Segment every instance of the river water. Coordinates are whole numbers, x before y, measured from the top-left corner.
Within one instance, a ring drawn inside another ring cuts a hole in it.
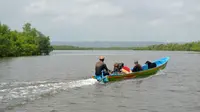
[[[6,58],[0,59],[0,112],[2,108],[7,112],[95,112],[171,112],[199,112],[200,108],[200,53],[190,52],[154,51],[54,51],[48,56],[36,56],[26,57]],[[170,59],[166,68],[158,73],[154,76],[143,79],[134,80],[136,79],[121,81],[103,85],[90,78],[94,71],[94,65],[97,60],[99,55],[104,55],[106,59],[105,62],[110,69],[112,69],[114,62],[123,62],[128,66],[132,68],[134,60],[139,60],[139,63],[143,64],[147,60],[154,60],[162,57],[169,56]]]

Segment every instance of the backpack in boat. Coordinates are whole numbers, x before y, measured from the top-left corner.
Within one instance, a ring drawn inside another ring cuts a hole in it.
[[[149,61],[146,61],[145,65],[146,63],[148,65],[148,69],[155,68],[156,67],[156,63],[153,63]]]

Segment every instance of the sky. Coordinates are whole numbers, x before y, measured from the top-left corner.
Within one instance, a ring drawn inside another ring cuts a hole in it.
[[[29,22],[37,29],[46,35],[50,37],[51,41],[140,41],[185,42],[195,41],[200,40],[200,0],[0,0],[0,22],[8,25],[11,29],[22,30],[23,23]]]

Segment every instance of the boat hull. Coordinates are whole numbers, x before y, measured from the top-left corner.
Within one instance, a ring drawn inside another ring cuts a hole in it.
[[[98,80],[99,81],[103,81],[104,83],[123,80],[129,79],[142,78],[148,77],[152,75],[154,75],[159,71],[165,69],[165,68],[167,65],[169,58],[170,57],[165,57],[167,58],[162,58],[159,60],[153,62],[159,63],[158,62],[160,61],[162,63],[159,65],[160,64],[156,64],[160,66],[157,66],[157,67],[151,69],[147,69],[139,72],[133,72],[128,74],[124,74],[112,75],[107,76],[99,78],[100,79],[102,78],[102,80]],[[97,79],[97,77],[96,76],[92,76],[92,78]]]

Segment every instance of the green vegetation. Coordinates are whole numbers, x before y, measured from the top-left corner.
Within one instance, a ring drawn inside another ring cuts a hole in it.
[[[200,41],[196,41],[198,42],[193,42],[182,44],[175,43],[163,44],[157,45],[153,45],[146,47],[135,48],[138,50],[160,50],[175,51],[200,51]]]
[[[0,23],[0,57],[28,56],[35,55],[41,55],[43,54],[48,55],[53,49],[56,50],[160,50],[179,51],[200,51],[200,41],[187,43],[183,44],[174,43],[155,45],[153,45],[145,47],[113,47],[103,48],[83,47],[69,46],[65,45],[57,46],[51,46],[50,43],[50,37],[46,36],[39,31],[35,28],[32,28],[30,23],[26,23],[23,27],[23,31],[21,32],[15,30],[11,30],[7,25],[3,24]]]
[[[79,47],[75,46],[61,45],[56,45],[58,46],[53,46],[54,50],[132,50],[131,46],[130,48],[124,47],[110,47],[108,48],[104,47],[106,48],[100,47],[101,48],[91,47]]]
[[[13,31],[6,25],[0,23],[0,57],[8,57],[21,56],[40,55],[44,54],[48,55],[53,49],[53,48],[50,44],[50,38],[47,36],[46,36],[40,32],[36,29],[35,28],[31,28],[31,24],[30,23],[26,23],[23,27],[23,31],[21,32],[15,30]]]
[[[92,50],[92,48],[79,47],[75,46],[63,45],[54,45],[53,48],[55,50]]]
[[[171,43],[167,44],[153,45],[145,47],[116,47],[100,48],[94,48],[96,47],[92,48],[81,47],[71,46],[64,46],[66,45],[58,46],[54,46],[52,47],[56,50],[161,50],[176,51],[200,51],[200,41],[196,41],[198,42],[184,43],[186,44]]]

